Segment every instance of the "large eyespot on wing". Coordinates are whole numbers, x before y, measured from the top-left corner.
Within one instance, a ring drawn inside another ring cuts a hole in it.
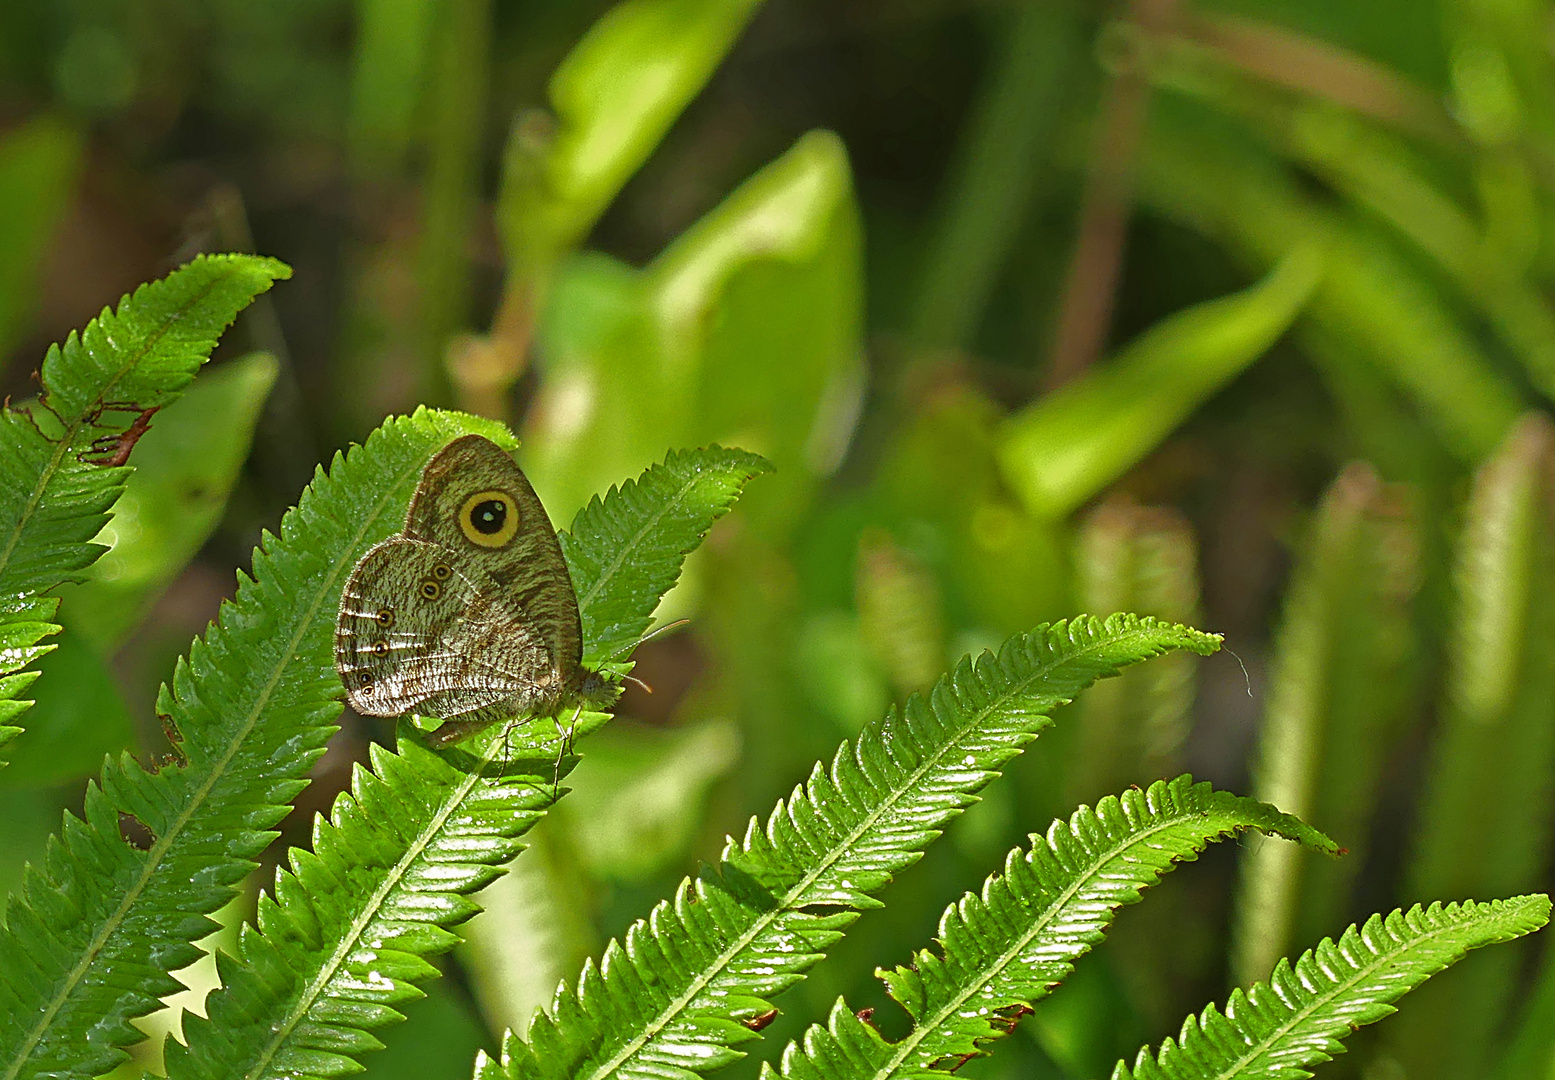
[[[553,670],[570,679],[581,662],[581,627],[576,598],[556,534],[540,500],[520,468],[504,450],[483,436],[466,435],[449,443],[428,462],[408,510],[405,528],[406,537],[428,541],[463,555],[498,583],[502,595],[545,640]]]
[[[456,515],[456,522],[464,538],[481,548],[498,549],[506,547],[517,535],[523,519],[513,492],[500,489],[485,489],[474,493],[465,499]]]

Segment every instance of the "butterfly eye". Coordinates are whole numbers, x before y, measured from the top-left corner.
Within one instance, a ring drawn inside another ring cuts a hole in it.
[[[475,493],[466,499],[459,512],[458,523],[463,534],[472,543],[485,548],[498,548],[506,546],[516,536],[520,523],[520,515],[513,496],[502,490],[488,490]]]
[[[373,694],[375,690],[375,683],[370,679],[364,679],[358,689],[358,693],[363,696],[369,696]]]
[[[422,582],[420,586],[420,595],[427,600],[435,600],[440,596],[442,587],[439,583],[431,579],[427,579]]]
[[[433,567],[432,575],[437,581],[446,581],[452,574],[451,568],[444,564],[438,564]]]
[[[378,641],[372,647],[372,652],[376,655],[381,657],[387,655],[390,650],[390,644],[386,641]]]
[[[385,628],[391,627],[394,623],[394,613],[392,609],[386,607],[378,609],[375,615],[376,621]]]

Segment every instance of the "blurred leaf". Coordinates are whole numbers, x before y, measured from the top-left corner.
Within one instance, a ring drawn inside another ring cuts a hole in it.
[[[448,369],[463,407],[488,415],[504,416],[512,387],[526,369],[536,323],[546,306],[558,266],[583,240],[624,184],[639,168],[726,55],[761,0],[625,0],[604,15],[554,72],[548,88],[555,117],[533,109],[516,117],[503,154],[503,178],[494,216],[508,269],[503,295],[489,335],[464,335],[448,353]]]
[[[1459,606],[1448,669],[1444,714],[1436,738],[1404,891],[1410,896],[1516,892],[1523,883],[1539,884],[1552,845],[1551,807],[1555,804],[1555,606],[1548,601],[1555,592],[1555,425],[1539,413],[1525,417],[1476,478],[1459,551],[1457,579]],[[1431,987],[1393,1030],[1390,1045],[1413,1077],[1457,1077],[1489,1071],[1492,1037],[1514,995],[1519,958],[1514,950],[1483,956],[1452,978]]]
[[[1541,1073],[1546,1078],[1555,1064],[1555,953],[1546,948],[1532,991],[1523,996],[1523,1006],[1505,1052],[1493,1074],[1496,1080],[1542,1080]]]
[[[60,587],[62,621],[99,654],[110,654],[139,621],[148,606],[196,554],[219,523],[232,488],[249,451],[254,429],[277,374],[277,361],[267,353],[255,353],[202,373],[179,401],[159,411],[135,449],[136,470],[131,476],[99,540],[110,547],[80,584]]]
[[[1031,1037],[1060,1066],[1064,1080],[1103,1076],[1115,1060],[1148,1035],[1140,1018],[1132,1011],[1127,994],[1113,968],[1100,963],[1080,965],[1044,1002],[1030,1022]]]
[[[1080,4],[1048,0],[1031,0],[995,9],[994,64],[961,135],[955,165],[946,185],[946,205],[925,259],[924,279],[914,314],[913,334],[920,345],[966,348],[976,332],[1001,269],[1021,234],[1020,225],[1036,185],[1057,165],[1055,132],[1079,111],[1062,109],[1088,50]]]
[[[1306,553],[1289,588],[1260,740],[1256,794],[1335,836],[1352,855],[1344,861],[1312,860],[1292,844],[1266,843],[1245,850],[1232,953],[1234,982],[1245,986],[1268,973],[1280,957],[1315,939],[1350,913],[1350,894],[1371,828],[1385,754],[1411,698],[1405,663],[1411,644],[1409,603],[1416,580],[1417,546],[1398,492],[1385,490],[1370,467],[1352,464],[1334,481],[1318,513]]]
[[[685,848],[700,827],[707,792],[734,763],[740,751],[739,731],[727,720],[712,719],[682,729],[658,730],[614,726],[590,741],[589,750],[573,777],[573,790],[563,813],[578,856],[596,876],[631,882],[646,881],[684,853]]]
[[[875,654],[865,639],[857,617],[851,613],[832,610],[813,614],[799,627],[794,644],[794,675],[809,704],[833,721],[840,731],[851,736],[884,711],[891,701],[891,688]]]
[[[624,0],[600,19],[557,69],[550,80],[549,94],[556,119],[555,131],[540,146],[522,138],[510,142],[497,224],[511,266],[528,274],[545,267],[580,242],[628,178],[635,173],[691,99],[701,90],[758,5],[760,0]]]
[[[0,784],[0,820],[4,820],[6,842],[0,849],[0,895],[9,896],[21,889],[25,866],[44,857],[48,840],[58,827],[67,797],[64,792],[15,789]]]
[[[105,756],[131,747],[135,741],[134,723],[107,668],[94,646],[68,625],[56,639],[59,648],[41,658],[35,665],[44,678],[36,703],[29,712],[27,728],[9,747],[11,766],[0,773],[0,782],[9,786],[38,787],[57,785],[98,772]]]
[[[1175,106],[1155,109],[1151,142],[1141,170],[1141,195],[1165,214],[1226,243],[1239,258],[1259,267],[1275,265],[1294,249],[1316,242],[1326,245],[1325,270],[1306,312],[1330,337],[1347,343],[1347,356],[1365,356],[1411,397],[1459,461],[1474,462],[1490,452],[1511,426],[1522,407],[1518,392],[1491,364],[1430,281],[1396,253],[1384,235],[1303,195],[1296,178],[1251,146],[1246,135],[1178,99]]]
[[[1003,411],[984,391],[957,376],[933,387],[901,410],[906,414],[882,456],[874,489],[893,534],[936,569],[946,587],[947,612],[954,629],[995,640],[1015,627],[1075,610],[1069,587],[1070,540],[1065,523],[1037,519],[1011,497],[1000,476],[995,446]]]
[[[0,354],[8,352],[25,328],[35,302],[43,255],[73,196],[81,152],[81,134],[54,117],[45,116],[0,136],[0,247]]]
[[[441,6],[441,0],[356,0],[356,32],[347,140],[354,166],[362,176],[375,177],[396,171],[409,151],[417,109],[420,102],[435,16]]]
[[[869,530],[860,539],[857,561],[856,597],[861,632],[899,697],[925,690],[935,681],[949,659],[942,601],[936,579],[912,553],[902,548],[883,530]]]
[[[381,1035],[385,1053],[369,1055],[365,1058],[364,1080],[468,1080],[471,1063],[483,1046],[491,1044],[493,1038],[471,1009],[467,999],[454,980],[447,978],[428,983],[425,998],[401,1005],[406,1021],[387,1030]]]
[[[772,523],[789,521],[816,475],[833,468],[851,433],[862,384],[860,239],[845,154],[837,137],[816,131],[804,137],[783,157],[762,170],[688,231],[641,273],[595,255],[570,262],[551,300],[540,345],[543,385],[527,426],[525,467],[548,505],[563,514],[614,477],[639,470],[670,446],[723,442],[751,448],[774,462],[778,474],[750,499],[754,514]]]
[[[1525,366],[1532,381],[1547,395],[1555,398],[1555,313],[1525,273],[1538,247],[1539,214],[1527,168],[1505,154],[1466,164],[1477,167],[1483,179],[1480,190],[1489,219],[1483,228],[1445,191],[1439,162],[1426,159],[1402,137],[1337,106],[1272,92],[1262,83],[1219,70],[1229,58],[1209,62],[1195,50],[1180,44],[1163,50],[1164,62],[1153,69],[1155,79],[1243,119],[1265,135],[1281,153],[1319,174],[1353,203],[1377,215],[1435,263],[1472,304],[1479,308]]]
[[[466,327],[471,314],[474,267],[471,259],[477,215],[483,193],[485,119],[490,89],[492,0],[441,0],[432,31],[426,150],[429,160],[423,189],[421,229],[416,264],[419,347],[422,357],[419,385],[421,402],[441,403],[449,390],[446,358],[451,337]]]
[[[1065,804],[1092,803],[1105,792],[1177,773],[1194,697],[1196,665],[1180,663],[1183,657],[1171,656],[1157,664],[1125,671],[1119,678],[1099,684],[1076,705],[1080,718],[1068,727],[1079,740],[1069,773]],[[1192,625],[1200,615],[1197,546],[1190,524],[1175,510],[1141,506],[1120,497],[1103,503],[1082,522],[1077,543],[1076,592],[1081,608],[1093,611],[1131,611]]]
[[[1090,499],[1143,458],[1197,407],[1267,350],[1290,325],[1323,273],[1324,259],[1319,247],[1295,247],[1260,284],[1237,295],[1209,301],[1169,317],[1126,346],[1120,355],[1013,416],[1003,426],[998,454],[1004,476],[1036,517],[1061,518]]]

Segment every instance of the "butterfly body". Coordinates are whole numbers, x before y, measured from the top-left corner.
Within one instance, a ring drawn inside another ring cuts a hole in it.
[[[399,716],[414,710],[446,721],[428,740],[442,746],[492,723],[524,715],[550,715],[570,701],[597,693],[602,680],[581,666],[581,624],[577,601],[555,532],[527,478],[500,446],[471,434],[451,442],[428,462],[409,507],[403,531],[370,548],[358,561],[344,589],[336,624],[335,659],[353,709],[364,715]]]

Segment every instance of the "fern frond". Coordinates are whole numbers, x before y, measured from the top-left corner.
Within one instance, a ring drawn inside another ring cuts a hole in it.
[[[25,670],[34,660],[57,647],[52,644],[42,644],[43,639],[59,632],[60,626],[53,622],[59,602],[55,597],[35,597],[0,602],[0,749],[21,734],[24,728],[9,723],[32,705],[32,701],[18,698],[42,672]]]
[[[694,451],[671,451],[664,462],[650,467],[637,479],[612,488],[603,499],[596,495],[577,515],[570,529],[559,536],[579,600],[586,654],[585,663],[591,667],[630,650],[648,625],[658,602],[678,578],[684,557],[702,540],[714,519],[727,512],[746,482],[771,469],[770,464],[756,454],[714,446]]]
[[[0,595],[33,594],[46,589],[93,562],[102,548],[89,542],[106,522],[106,513],[128,473],[125,467],[86,460],[92,456],[111,457],[138,414],[168,403],[185,387],[213,350],[221,334],[247,304],[291,271],[277,260],[247,255],[203,255],[160,281],[145,284],[121,301],[117,311],[105,310],[81,332],[50,348],[41,368],[42,395],[32,410],[5,408],[0,446]]]
[[[1473,949],[1514,939],[1545,926],[1552,908],[1548,896],[1535,894],[1503,900],[1430,905],[1371,917],[1359,931],[1353,924],[1337,943],[1325,938],[1314,950],[1305,951],[1293,967],[1282,958],[1268,983],[1257,983],[1248,991],[1234,990],[1223,1013],[1210,1005],[1200,1017],[1188,1017],[1177,1040],[1168,1039],[1155,1055],[1142,1048],[1132,1068],[1119,1061],[1111,1080],[1297,1080],[1311,1076],[1310,1068],[1343,1052],[1343,1036],[1396,1012],[1393,1002]]]
[[[980,895],[968,894],[943,913],[938,934],[940,952],[919,951],[911,966],[878,973],[913,1020],[913,1030],[899,1042],[888,1043],[839,1001],[826,1028],[814,1027],[804,1037],[803,1050],[793,1044],[785,1051],[781,1075],[796,1080],[838,1080],[939,1075],[982,1052],[985,1044],[1009,1032],[1022,1012],[1070,974],[1075,961],[1102,938],[1120,906],[1139,901],[1142,892],[1178,862],[1193,860],[1208,843],[1254,827],[1335,854],[1338,848],[1320,833],[1267,804],[1215,790],[1184,776],[1102,799],[1094,809],[1082,806],[1067,822],[1055,821],[1045,836],[1034,836],[1031,852],[1011,851],[1002,874],[988,878]],[[767,1066],[764,1076],[779,1075]]]
[[[484,1058],[475,1071],[479,1078],[690,1078],[741,1056],[734,1046],[758,1036],[746,1025],[770,1010],[769,998],[799,980],[865,907],[879,906],[872,894],[908,865],[1049,720],[1048,713],[1091,683],[1135,662],[1175,649],[1211,653],[1220,639],[1190,629],[1132,615],[1052,624],[1012,639],[995,654],[963,659],[926,697],[916,696],[840,748],[828,769],[817,763],[808,781],[775,808],[764,827],[753,818],[742,841],[728,842],[720,866],[680,885],[672,901],[666,901],[607,948],[600,964],[587,963],[575,989],[559,987],[550,1015],[537,1014],[526,1044],[509,1035],[500,1065]]]
[[[315,481],[253,557],[253,577],[240,574],[237,595],[175,670],[171,692],[165,686],[157,702],[182,760],[151,773],[127,754],[106,764],[100,782],[87,787],[84,821],[68,814],[42,865],[27,868],[21,889],[8,903],[0,939],[0,1078],[102,1073],[124,1056],[117,1048],[143,1038],[127,1021],[157,1008],[158,999],[182,987],[169,973],[201,955],[192,942],[213,928],[206,916],[225,903],[269,840],[334,729],[342,688],[333,666],[333,627],[339,592],[355,561],[368,546],[399,528],[406,503],[429,456],[453,438],[472,430],[506,439],[497,426],[472,418],[425,412],[390,422]],[[149,849],[139,851],[120,838],[119,813],[134,815],[154,836]]]
[[[141,286],[114,311],[105,310],[80,333],[49,349],[41,369],[41,399],[31,407],[0,407],[0,596],[10,598],[0,612],[0,628],[39,621],[36,606],[17,605],[70,579],[106,550],[90,541],[100,531],[131,470],[124,463],[140,430],[133,426],[142,415],[175,399],[212,352],[221,334],[247,304],[291,271],[277,260],[245,255],[202,256],[162,280]],[[0,722],[22,711],[13,695],[3,698],[12,705],[0,711]],[[19,732],[5,723],[0,726],[0,746]],[[0,683],[0,696],[18,692]]]
[[[188,1048],[167,1047],[170,1077],[326,1077],[360,1071],[354,1056],[380,1045],[369,1031],[401,1018],[393,1005],[421,994],[415,984],[436,974],[425,957],[448,949],[456,939],[447,928],[476,912],[466,895],[489,883],[519,848],[517,840],[556,798],[558,781],[576,762],[558,749],[609,719],[603,713],[582,713],[567,737],[557,731],[573,718],[525,723],[440,753],[428,751],[403,724],[397,755],[374,747],[373,774],[359,768],[329,821],[318,820],[311,852],[293,851],[290,872],[278,872],[274,900],[261,901],[257,928],[244,927],[235,959],[218,960],[224,988],[208,999],[209,1020],[188,1020]],[[584,510],[565,547],[577,580],[589,582],[580,599],[586,626],[623,625],[634,610],[645,620],[659,599],[643,590],[670,588],[685,557],[759,469],[753,455],[715,449],[681,452]],[[339,685],[331,666],[324,677]]]

